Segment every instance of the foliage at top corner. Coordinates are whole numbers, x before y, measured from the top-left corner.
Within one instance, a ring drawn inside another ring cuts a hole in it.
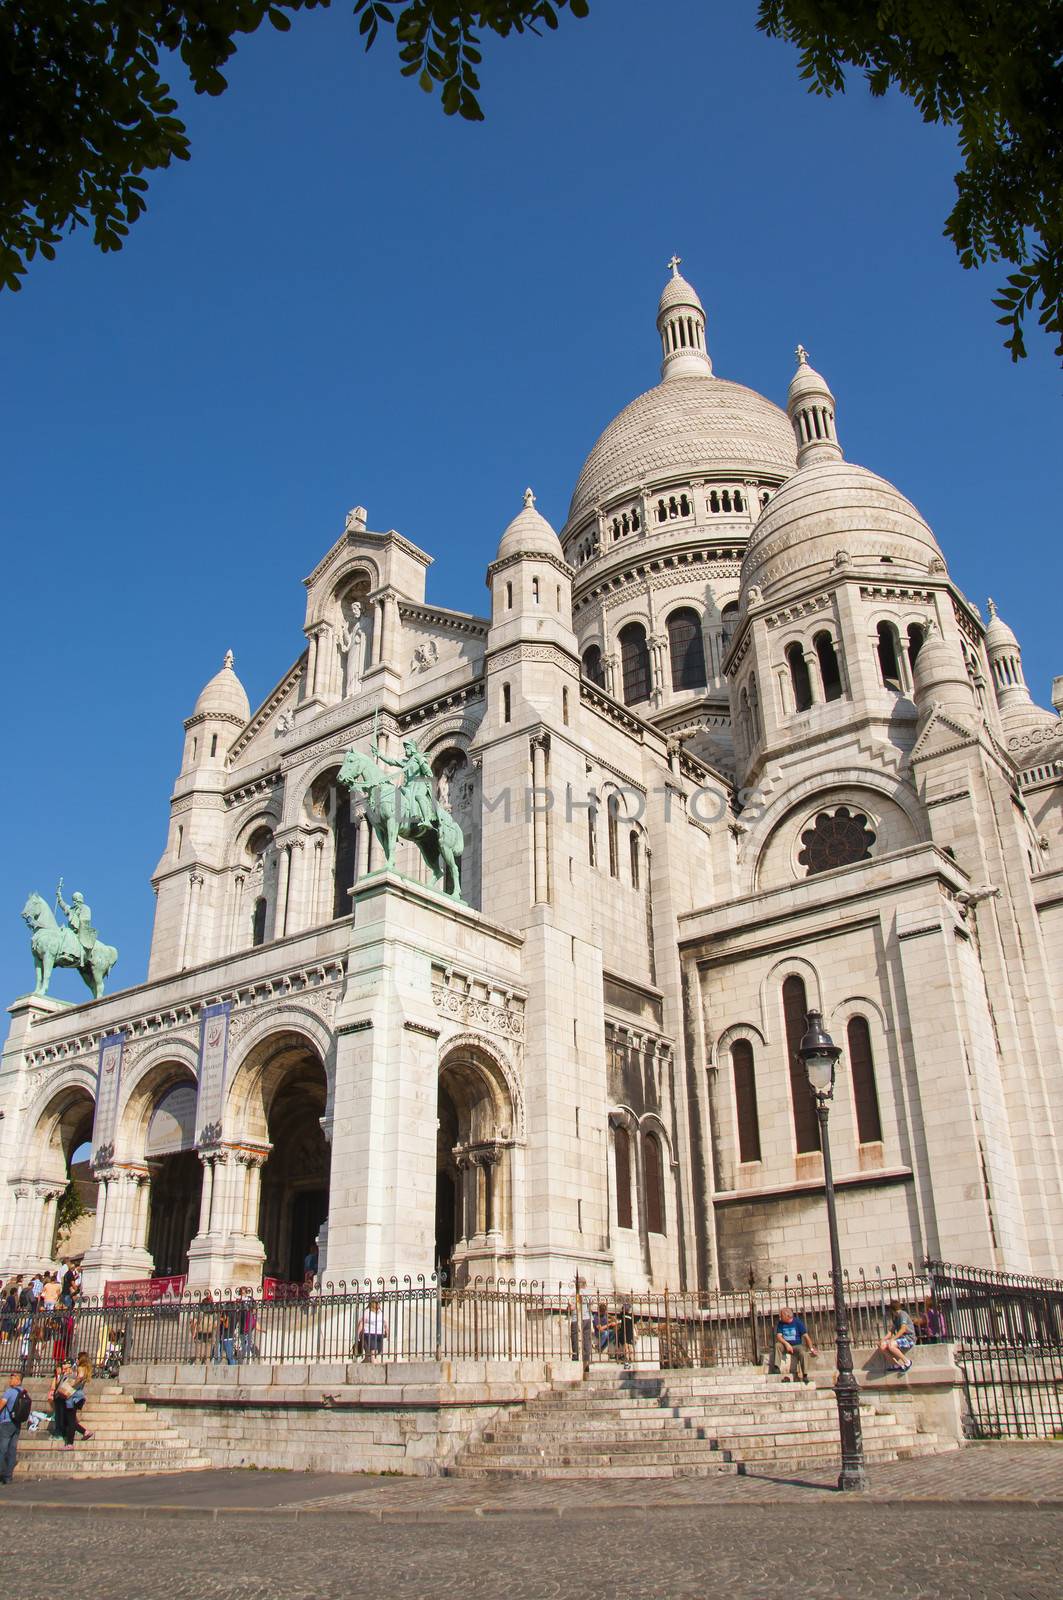
[[[892,86],[911,100],[925,121],[955,127],[963,164],[955,179],[957,199],[944,227],[966,269],[1001,260],[1014,267],[994,301],[1007,334],[1005,345],[1015,361],[1027,354],[1022,324],[1036,304],[1039,324],[1057,340],[1056,354],[1063,357],[1063,0],[760,0],[758,27],[768,35],[791,42],[799,50],[799,71],[813,92],[828,95],[845,91],[848,72],[862,73],[872,95],[883,96]]]
[[[853,74],[862,74],[873,96],[895,89],[910,99],[925,120],[955,128],[963,164],[956,176],[957,200],[944,226],[966,268],[1001,261],[1012,268],[995,299],[1013,360],[1026,355],[1024,324],[1033,310],[1063,358],[1063,0],[759,0],[758,28],[797,47],[800,72],[814,94],[839,94]],[[189,157],[189,140],[168,81],[180,62],[194,91],[217,96],[228,86],[223,70],[242,38],[266,23],[287,32],[295,12],[327,8],[332,0],[0,0],[0,288],[16,289],[36,255],[51,259],[64,234],[89,225],[100,250],[117,251],[146,206],[147,174]],[[445,114],[482,121],[479,97],[482,36],[556,32],[565,13],[585,19],[590,0],[495,0],[472,6],[457,0],[348,0],[366,50],[387,30],[393,31],[402,74],[439,97]],[[640,7],[647,49],[663,0]]]

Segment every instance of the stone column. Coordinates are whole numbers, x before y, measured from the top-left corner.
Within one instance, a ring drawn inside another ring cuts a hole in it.
[[[284,844],[279,849],[277,895],[274,920],[274,938],[279,939],[284,937],[287,923],[289,887],[291,868],[291,848],[289,844]]]
[[[64,1186],[44,1184],[37,1187],[40,1209],[39,1237],[37,1243],[37,1254],[41,1262],[53,1260],[53,1240],[57,1202],[64,1192]]]
[[[142,1189],[148,1178],[148,1169],[139,1166],[116,1165],[96,1170],[99,1183],[95,1235],[92,1247],[85,1254],[82,1262],[85,1293],[99,1294],[109,1279],[145,1279],[151,1276],[153,1268],[152,1259],[143,1243],[143,1233],[138,1231],[138,1220],[143,1214]]]

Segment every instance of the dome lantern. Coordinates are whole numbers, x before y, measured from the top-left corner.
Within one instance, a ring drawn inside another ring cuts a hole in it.
[[[707,352],[705,335],[706,323],[704,308],[696,291],[678,272],[681,258],[674,254],[669,262],[672,274],[661,295],[656,323],[662,340],[662,379],[687,376],[712,377],[712,364]]]
[[[809,363],[807,350],[800,343],[796,350],[798,366],[789,388],[787,408],[797,443],[799,468],[818,461],[842,460],[843,453],[838,442],[835,420],[835,400],[827,382]]]

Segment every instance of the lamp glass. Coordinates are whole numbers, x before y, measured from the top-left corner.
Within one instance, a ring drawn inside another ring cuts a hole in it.
[[[817,1051],[808,1053],[804,1058],[805,1064],[810,1083],[814,1092],[819,1096],[830,1097],[834,1088],[836,1054],[828,1051]]]

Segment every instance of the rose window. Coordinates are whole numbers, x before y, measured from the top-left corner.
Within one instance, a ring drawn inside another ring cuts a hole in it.
[[[798,856],[798,862],[806,868],[806,876],[869,859],[876,836],[866,815],[842,805],[832,813],[820,812],[801,836],[802,848]]]

